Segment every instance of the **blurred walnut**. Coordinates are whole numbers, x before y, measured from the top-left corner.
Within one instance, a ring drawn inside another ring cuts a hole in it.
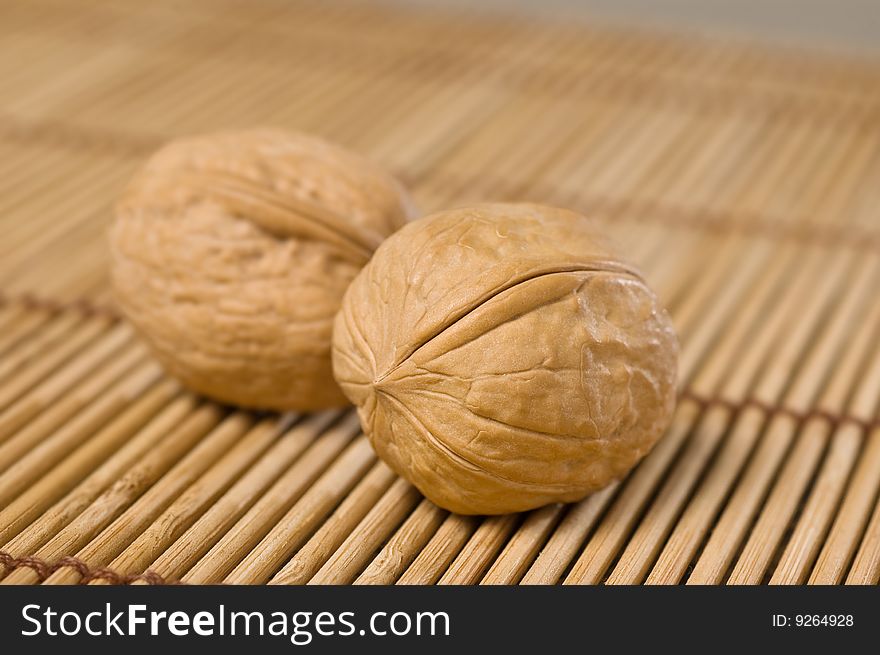
[[[193,389],[220,401],[256,408],[309,410],[344,404],[345,399],[332,377],[330,355],[331,324],[346,288],[383,239],[404,224],[413,212],[406,194],[392,177],[358,156],[314,137],[269,130],[200,136],[175,142],[158,151],[135,177],[119,203],[110,236],[113,284],[118,303],[169,372]]]
[[[624,475],[656,442],[670,422],[675,396],[678,343],[668,316],[638,274],[608,250],[592,223],[575,213],[536,205],[489,204],[438,213],[410,224],[388,239],[350,286],[334,326],[333,370],[346,395],[357,404],[364,429],[380,456],[433,502],[457,513],[491,514],[525,510],[556,501],[574,501]]]

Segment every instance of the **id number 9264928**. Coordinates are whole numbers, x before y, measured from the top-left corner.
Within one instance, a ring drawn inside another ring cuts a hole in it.
[[[822,627],[832,628],[837,627],[850,627],[854,626],[854,616],[851,614],[797,614],[793,615],[779,614],[773,614],[771,623],[772,627],[776,628],[795,627],[799,628]]]

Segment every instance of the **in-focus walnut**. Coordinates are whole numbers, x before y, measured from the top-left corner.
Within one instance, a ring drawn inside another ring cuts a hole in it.
[[[525,510],[558,501],[574,501],[622,476],[647,453],[668,426],[674,406],[678,345],[669,317],[636,271],[612,254],[590,220],[568,211],[530,204],[489,204],[438,213],[411,223],[385,241],[350,286],[334,326],[333,349],[334,372],[345,393],[357,406],[364,429],[381,458],[437,505],[462,514],[494,514]]]
[[[413,211],[407,194],[393,178],[363,158],[317,138],[269,129],[194,137],[169,144],[154,155],[133,179],[118,205],[110,235],[113,285],[117,302],[168,371],[191,388],[217,400],[252,408],[311,410],[344,404],[346,400],[332,376],[330,345],[333,320],[347,286],[383,239],[407,222]]]

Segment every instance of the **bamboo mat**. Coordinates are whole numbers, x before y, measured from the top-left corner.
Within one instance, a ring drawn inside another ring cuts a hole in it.
[[[1,0],[0,9],[0,555],[2,584],[25,583],[579,583],[877,583],[880,574],[880,63],[849,55],[806,52],[709,39],[350,3],[230,0]],[[628,478],[576,504],[493,518],[461,517],[439,510],[375,459],[351,412],[282,417],[238,412],[194,397],[165,377],[114,309],[108,293],[104,236],[113,199],[132,172],[157,145],[178,134],[271,124],[321,133],[383,162],[408,182],[425,212],[478,200],[531,200],[576,208],[600,220],[669,306],[682,341],[681,398],[670,432]]]

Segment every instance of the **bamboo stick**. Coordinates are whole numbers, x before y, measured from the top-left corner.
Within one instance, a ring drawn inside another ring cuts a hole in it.
[[[213,405],[203,405],[199,410],[190,414],[185,421],[156,444],[155,448],[145,455],[109,488],[35,552],[36,556],[48,559],[55,559],[78,551],[144,493],[168,469],[185,470],[194,463],[198,464],[204,450],[212,450],[216,452],[227,445],[225,438],[230,437],[230,430],[219,432],[221,438],[200,447],[199,440],[221,420],[223,411]],[[18,584],[34,580],[34,572],[21,569],[12,573],[3,580],[2,584]],[[61,571],[57,577],[67,577]],[[187,456],[177,461],[188,450]]]
[[[146,450],[162,442],[162,438],[179,424],[198,406],[193,397],[185,395],[176,399],[154,415],[143,417],[148,423],[142,426],[131,426],[136,431],[124,446],[85,479],[41,515],[39,521],[33,523],[3,546],[11,553],[21,555],[35,552],[90,505],[111,484],[122,476]],[[124,415],[106,430],[112,433],[116,430],[126,431],[130,415]],[[140,411],[134,411],[135,422],[141,417]],[[26,498],[30,491],[19,498]]]
[[[108,564],[111,569],[123,573],[142,573],[151,562],[170,545],[231,486],[250,465],[263,455],[289,426],[294,416],[283,416],[266,418],[252,426],[216,463],[178,495],[172,503],[145,529],[141,530],[133,541]]]
[[[302,546],[345,494],[350,490],[375,462],[375,457],[365,437],[358,437],[348,447],[251,552],[241,562],[227,578],[229,582],[240,581],[254,584],[269,581],[272,576],[297,549]]]
[[[648,579],[650,583],[669,583],[679,580],[698,547],[743,462],[748,455],[763,422],[762,412],[750,409],[740,413],[705,480],[683,515],[666,545]],[[800,283],[800,297],[795,289],[791,289],[787,308],[779,305],[768,319],[759,335],[751,340],[749,357],[741,361],[735,376],[729,379],[724,392],[725,397],[741,401],[749,391],[749,378],[771,347],[788,313],[812,291],[812,279],[804,276]],[[723,422],[718,424],[717,430],[723,430]]]
[[[41,353],[57,344],[59,340],[66,338],[69,332],[73,331],[84,318],[77,312],[73,311],[65,313],[50,321],[24,342],[17,345],[14,351],[6,354],[0,360],[0,381],[3,381],[27,368]]]
[[[39,517],[44,536],[50,533],[45,529],[54,523],[49,514],[40,515],[54,502],[69,492],[76,485],[79,498],[91,498],[85,490],[98,478],[110,479],[120,471],[126,461],[125,456],[130,451],[137,457],[139,443],[144,441],[144,448],[152,447],[154,439],[141,437],[137,431],[158,414],[160,409],[180,391],[177,384],[169,381],[164,381],[153,387],[125,409],[91,439],[0,511],[0,544],[7,544],[7,548],[14,550],[11,540]],[[24,548],[31,549],[43,543],[32,542]]]
[[[495,585],[514,584],[518,583],[540,548],[548,537],[563,514],[563,505],[556,504],[531,512],[525,519],[521,527],[513,536],[492,564],[480,583],[486,585]]]
[[[880,514],[879,505],[875,505],[874,511],[866,528],[859,550],[856,555],[846,580],[846,584],[876,585],[880,577],[880,535]]]
[[[36,414],[37,403],[32,400],[42,389],[32,390],[46,376],[109,326],[109,321],[98,319],[85,324],[57,347],[47,351],[25,372],[0,387],[0,408],[4,409],[0,415],[0,442],[4,441],[14,430],[21,427]],[[100,361],[100,356],[118,344],[117,338],[99,342],[86,357],[77,359],[65,369],[65,381]],[[43,384],[55,393],[46,394],[49,401],[64,389],[58,390],[59,384],[55,376]],[[30,396],[24,395],[30,390]],[[119,332],[114,336],[119,337]]]
[[[342,545],[380,499],[395,485],[396,475],[382,462],[376,462],[369,471],[347,495],[332,514],[323,524],[278,572],[269,580],[269,584],[306,584],[315,576],[324,564]],[[390,498],[399,499],[403,498],[408,490],[401,481],[390,493]],[[391,503],[387,502],[382,505],[386,507]]]
[[[437,582],[442,585],[454,585],[475,584],[484,575],[497,551],[501,550],[509,537],[521,519],[521,515],[512,514],[489,517],[485,519]]]
[[[253,417],[240,413],[233,413],[214,426],[202,440],[161,477],[157,484],[149,488],[86,544],[80,532],[78,541],[85,544],[77,552],[77,557],[93,566],[102,566],[117,554],[148,526],[172,500],[176,498],[213,464],[224,457],[253,425]],[[70,567],[57,570],[43,584],[72,584],[79,581],[80,573]],[[98,525],[89,529],[93,535]]]
[[[199,517],[197,521],[149,565],[149,569],[169,579],[177,579],[196,563],[244,514],[257,500],[297,459],[312,442],[326,427],[332,413],[327,412],[307,417],[285,435],[219,499]]]
[[[689,579],[690,582],[719,582],[726,570],[759,502],[794,434],[798,423],[789,416],[777,415],[769,424],[749,467],[708,542]],[[832,274],[821,280],[822,288],[810,310],[788,335],[772,367],[768,369],[755,391],[756,397],[770,401],[787,385],[795,361],[803,356],[802,350],[809,337],[817,316],[831,299],[835,284],[840,284],[847,258],[837,258]],[[785,395],[786,405],[803,412],[817,392],[823,368],[828,365],[828,350],[812,350],[804,374],[795,379],[792,387]],[[833,332],[829,339],[833,342]]]
[[[613,498],[619,487],[619,483],[614,483],[604,489],[593,494],[571,507],[565,517],[554,531],[534,562],[521,579],[520,585],[556,584],[577,553],[577,549],[582,545],[586,537],[596,524],[602,513]],[[664,440],[670,440],[669,435]]]
[[[432,584],[439,580],[450,563],[459,553],[472,533],[476,530],[479,524],[478,517],[449,514],[437,531],[411,564],[399,578],[397,584],[405,585],[422,584]]]
[[[16,321],[4,326],[2,333],[0,333],[0,355],[3,355],[5,350],[13,346],[17,346],[17,342],[26,338],[39,329],[50,317],[48,313],[44,311],[28,311],[21,314]]]
[[[102,394],[94,404],[88,405],[61,427],[58,426],[72,413],[51,411],[45,413],[4,444],[1,453],[3,459],[10,458],[10,463],[0,475],[0,504],[8,503],[27,486],[46,473],[126,406],[160,378],[160,369],[155,362],[142,362],[142,353],[135,351],[135,357],[119,357],[106,371],[111,379],[134,363],[139,365],[130,374],[109,388],[99,390]],[[84,387],[93,381],[96,387],[105,380],[94,377],[78,388],[85,392]],[[67,407],[59,403],[53,410]]]
[[[823,466],[812,485],[812,490],[796,523],[788,520],[795,528],[770,579],[770,584],[794,584],[803,582],[821,544],[819,540],[824,536],[862,443],[860,431],[854,424],[829,425],[827,419],[815,418],[806,423],[796,449],[791,452],[787,466],[790,470],[802,450],[811,448],[828,449]],[[875,412],[876,399],[880,393],[880,375],[871,376],[871,351],[874,347],[880,324],[880,304],[868,305],[869,312],[858,320],[859,326],[842,355],[832,377],[816,405],[819,410],[832,415],[844,412],[851,416],[872,416]],[[778,493],[784,493],[789,497],[799,497],[805,491],[789,483],[784,473],[777,482]],[[771,497],[764,510],[765,516],[772,511],[776,524],[785,513],[774,505]],[[815,433],[823,435],[816,444],[809,443],[808,435]],[[811,471],[818,462],[811,465],[802,465],[801,470]],[[771,532],[776,540],[780,539],[779,531]],[[765,543],[766,552],[772,550],[769,543]],[[756,555],[754,559],[759,562],[764,555]],[[757,525],[753,530],[753,535],[759,534]],[[852,393],[852,402],[846,402]],[[878,363],[876,354],[872,362]],[[753,565],[755,571],[760,567]]]
[[[389,585],[394,583],[412,562],[436,532],[448,513],[424,498],[377,555],[356,579],[353,584],[370,585]]]
[[[829,533],[829,537],[823,546],[808,580],[808,584],[837,584],[844,578],[870,515],[880,482],[880,429],[875,428],[870,432],[866,445],[850,480],[848,488]]]
[[[241,519],[181,579],[189,583],[214,583],[222,581],[254,548],[336,458],[354,437],[355,419],[350,418],[327,432],[310,448],[270,487]]]
[[[415,488],[403,479],[397,479],[383,496],[375,503],[367,514],[339,547],[314,575],[308,584],[346,584],[352,582],[363,568],[377,552],[388,536],[417,504],[422,497]]]

